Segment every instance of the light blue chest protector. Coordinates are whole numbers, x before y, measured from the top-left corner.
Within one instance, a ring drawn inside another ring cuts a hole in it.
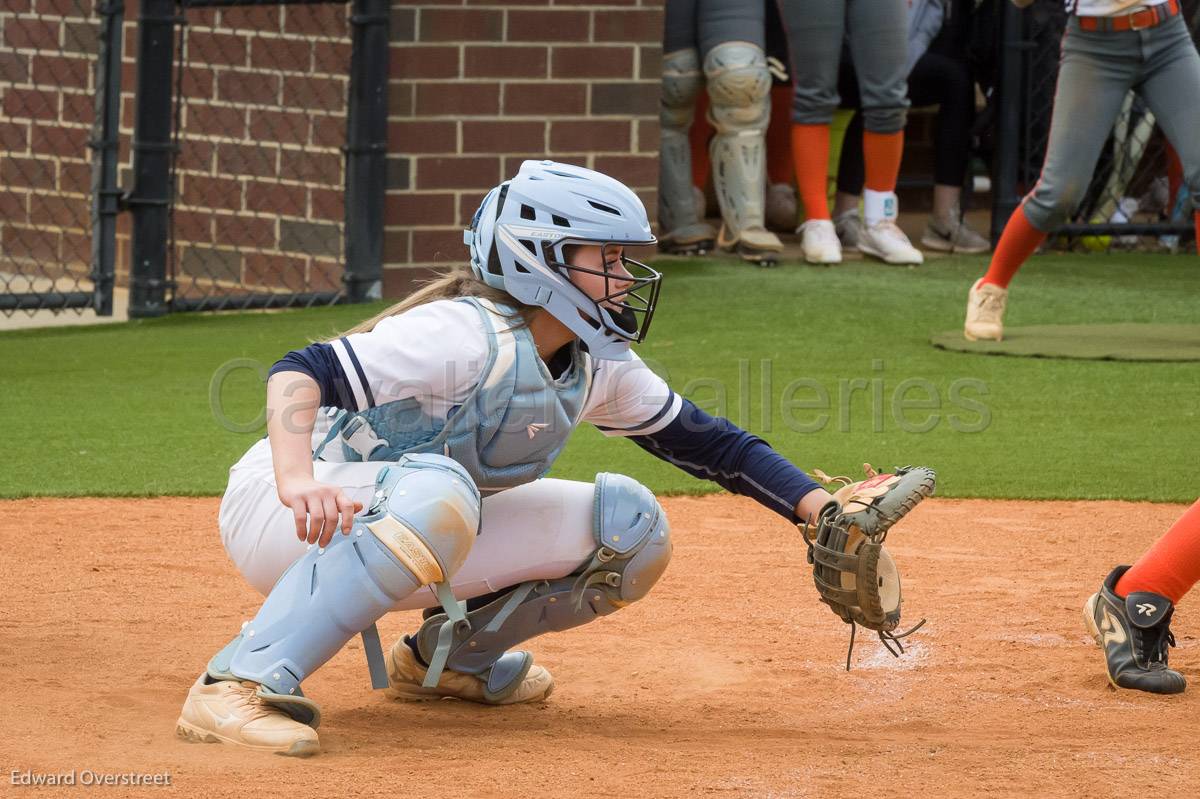
[[[451,457],[470,474],[483,495],[537,480],[548,471],[581,417],[592,379],[592,359],[575,344],[572,348],[572,363],[557,380],[552,377],[541,359],[528,328],[513,330],[505,317],[513,310],[476,297],[458,300],[472,304],[482,316],[490,350],[479,380],[463,403],[453,408],[445,421],[428,416],[417,398],[406,398],[356,412],[341,411],[334,420],[328,434],[314,452],[314,460],[320,459],[328,446],[340,447],[341,461],[395,461],[408,453],[433,453]]]

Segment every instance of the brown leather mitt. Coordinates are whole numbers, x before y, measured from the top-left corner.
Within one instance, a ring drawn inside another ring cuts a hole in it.
[[[924,467],[902,467],[889,474],[878,474],[866,463],[868,480],[853,483],[847,477],[829,478],[817,469],[812,474],[828,483],[843,483],[815,523],[802,525],[801,530],[808,547],[808,560],[814,569],[814,580],[821,598],[852,630],[846,666],[849,671],[856,624],[875,631],[888,650],[897,657],[904,651],[900,640],[921,628],[923,620],[904,633],[895,633],[901,618],[901,582],[895,563],[883,544],[889,530],[922,500],[933,494],[936,480],[935,471]]]

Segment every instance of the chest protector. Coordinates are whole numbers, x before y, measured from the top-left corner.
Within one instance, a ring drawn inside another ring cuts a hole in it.
[[[395,461],[407,453],[438,453],[456,460],[471,475],[482,494],[492,493],[533,481],[546,474],[582,415],[592,378],[591,358],[574,343],[571,363],[558,379],[552,377],[540,357],[529,329],[512,329],[505,317],[514,310],[479,298],[468,297],[458,300],[472,304],[482,317],[490,351],[478,382],[462,404],[452,407],[445,421],[429,416],[414,396],[355,412],[341,411],[334,419],[327,435],[314,452],[314,459],[344,462],[373,461]]]

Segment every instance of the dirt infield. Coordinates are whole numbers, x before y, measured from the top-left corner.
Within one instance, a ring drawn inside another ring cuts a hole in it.
[[[413,796],[825,797],[891,795],[1089,797],[1193,797],[1200,782],[1200,666],[1190,602],[1177,617],[1174,662],[1194,683],[1190,693],[1168,699],[1108,688],[1100,653],[1082,631],[1080,607],[1112,564],[1135,556],[1180,514],[1184,506],[1105,502],[928,501],[898,530],[889,544],[905,575],[906,621],[930,618],[903,659],[892,659],[875,640],[861,636],[852,673],[842,669],[848,630],[816,599],[799,535],[776,517],[740,497],[667,499],[676,544],[674,561],[648,599],[594,625],[533,642],[532,649],[557,677],[556,693],[545,705],[487,709],[452,701],[403,706],[372,692],[357,640],[304,685],[323,708],[322,755],[304,762],[175,739],[174,720],[188,686],[210,655],[254,613],[260,601],[227,561],[215,531],[217,499],[0,501],[0,779],[2,795],[79,796],[89,788],[10,788],[14,772],[170,773],[171,787],[94,788],[104,796],[173,794],[204,797]],[[379,624],[386,643],[414,624],[415,614],[393,614]]]

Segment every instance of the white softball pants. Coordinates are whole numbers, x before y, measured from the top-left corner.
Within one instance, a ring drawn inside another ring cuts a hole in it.
[[[568,575],[589,559],[597,546],[592,532],[594,484],[546,478],[483,499],[481,530],[463,567],[451,578],[455,595],[460,601],[482,595],[528,580],[555,579]],[[269,440],[261,439],[231,468],[229,483],[220,505],[219,524],[222,540],[229,557],[249,583],[265,596],[290,564],[305,552],[307,544],[296,537],[294,514],[278,500]],[[313,463],[316,480],[342,487],[351,500],[370,506],[377,474],[385,462],[330,463],[319,461]],[[433,590],[425,587],[395,607],[396,611],[438,606]]]

